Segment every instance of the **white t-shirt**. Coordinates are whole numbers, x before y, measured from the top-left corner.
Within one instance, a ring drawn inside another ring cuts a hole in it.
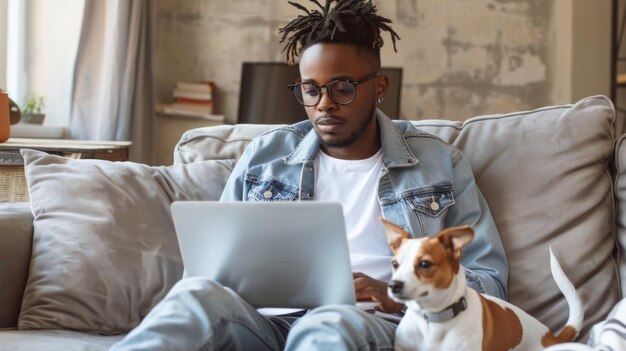
[[[338,202],[342,204],[345,217],[351,263],[353,272],[360,272],[378,280],[389,281],[391,277],[391,268],[390,259],[393,255],[386,239],[383,226],[379,219],[383,215],[377,198],[378,188],[378,178],[383,166],[382,149],[368,159],[358,160],[344,160],[331,157],[320,151],[315,160],[315,200]]]

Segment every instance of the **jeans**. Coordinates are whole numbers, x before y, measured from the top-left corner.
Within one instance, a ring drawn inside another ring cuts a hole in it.
[[[145,317],[143,321],[122,340],[111,347],[111,351],[134,350],[333,350],[392,350],[396,324],[349,305],[332,305],[316,308],[301,316],[264,316],[230,289],[206,278],[195,277],[184,279],[178,282],[161,302]]]

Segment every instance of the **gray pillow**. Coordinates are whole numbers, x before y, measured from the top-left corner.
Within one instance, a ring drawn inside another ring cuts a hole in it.
[[[34,219],[33,245],[29,276],[24,295],[18,325],[18,329],[69,329],[96,332],[102,334],[114,334],[126,332],[135,326],[181,277],[183,269],[170,212],[170,203],[175,200],[218,200],[232,165],[222,161],[207,161],[169,167],[152,167],[137,163],[69,159],[31,150],[22,150]]]
[[[581,100],[575,104],[547,107],[532,111],[477,117],[464,122],[418,122],[418,128],[438,135],[463,150],[471,165],[478,185],[487,200],[503,242],[509,262],[509,300],[556,331],[563,326],[568,316],[567,304],[550,274],[548,246],[552,246],[565,272],[577,289],[583,301],[585,312],[583,339],[592,325],[602,320],[620,299],[619,279],[612,253],[615,248],[614,201],[609,166],[614,145],[614,128],[615,111],[610,100],[602,96],[593,96]]]

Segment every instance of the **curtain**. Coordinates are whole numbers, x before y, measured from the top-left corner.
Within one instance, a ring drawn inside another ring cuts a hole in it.
[[[74,71],[74,82],[72,90],[72,109],[70,121],[70,135],[72,139],[93,140],[129,140],[133,143],[130,149],[130,160],[151,164],[153,160],[154,118],[154,96],[151,58],[153,50],[153,4],[148,0],[85,0],[84,14]]]
[[[7,25],[8,21],[7,14],[7,0],[0,0],[0,89],[7,90],[6,70],[7,66]]]

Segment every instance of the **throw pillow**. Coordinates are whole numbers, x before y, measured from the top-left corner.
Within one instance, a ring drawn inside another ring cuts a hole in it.
[[[129,162],[113,162],[98,160],[74,160],[31,150],[22,150],[34,219],[33,247],[29,274],[18,324],[18,329],[72,329],[108,334],[124,333],[136,326],[155,304],[161,300],[175,282],[182,277],[183,267],[170,214],[170,203],[176,200],[218,200],[230,170],[230,164],[220,161],[207,161],[169,167],[155,167]]]
[[[583,301],[585,316],[581,335],[583,339],[592,325],[604,319],[620,298],[619,280],[612,254],[615,247],[614,202],[609,166],[614,145],[614,130],[615,110],[610,100],[603,96],[591,96],[571,105],[552,106],[530,111],[475,117],[464,122],[419,122],[418,128],[436,134],[463,150],[473,170],[477,183],[489,205],[504,245],[509,262],[509,301],[526,311],[554,330],[561,328],[567,319],[567,303],[555,284],[550,272],[548,246],[552,247],[569,279],[573,282]]]

